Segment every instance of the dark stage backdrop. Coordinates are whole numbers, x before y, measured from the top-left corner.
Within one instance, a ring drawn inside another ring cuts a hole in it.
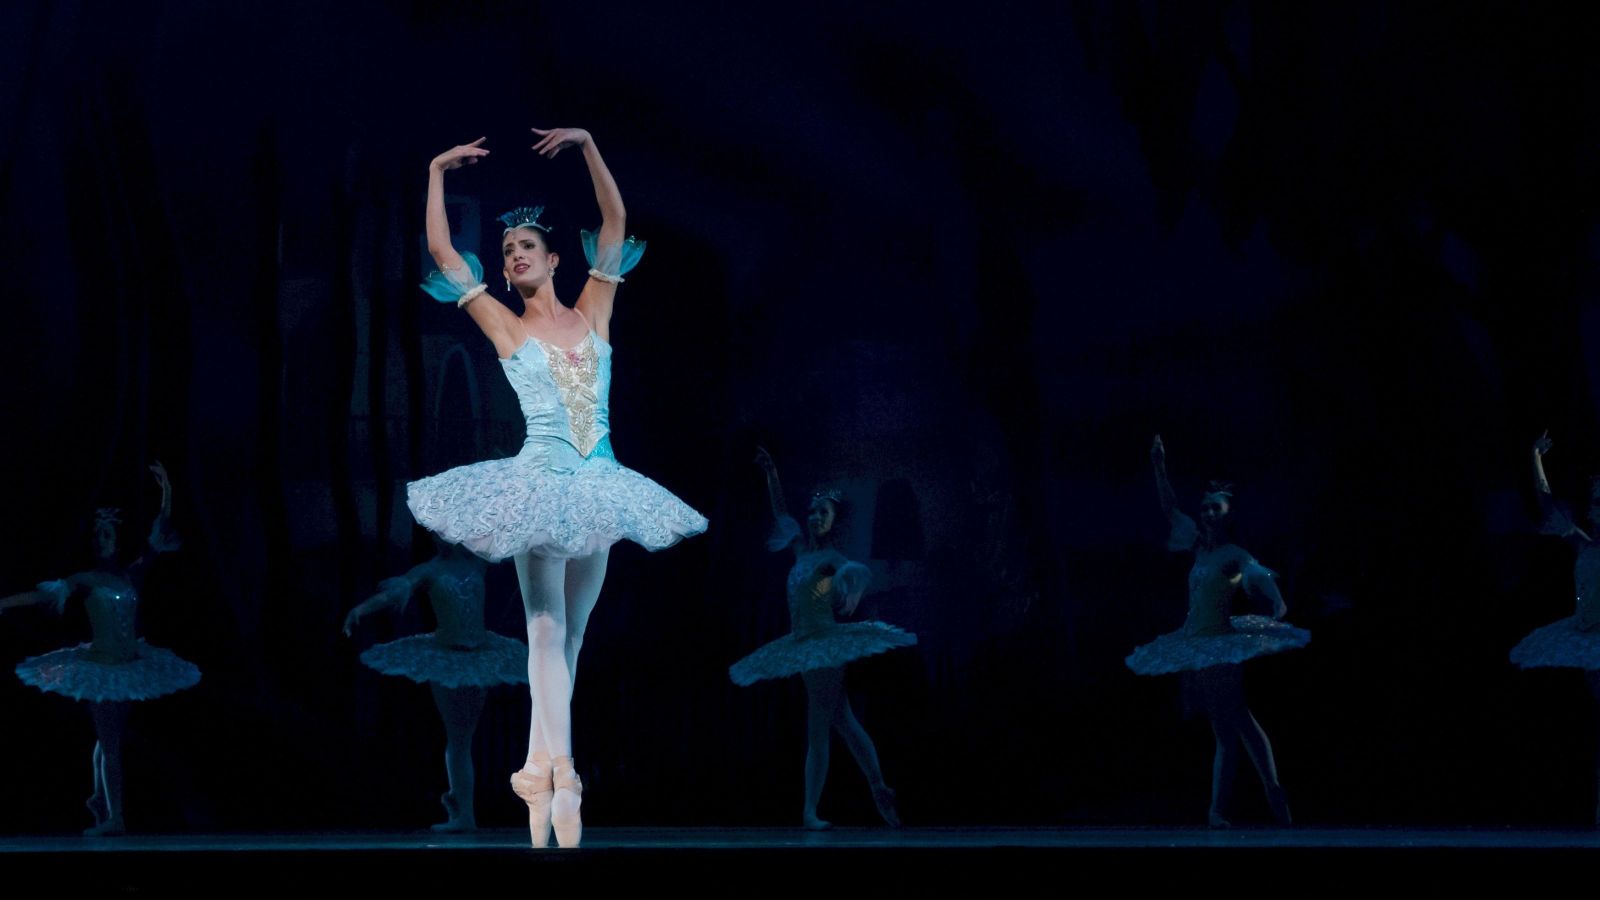
[[[1574,671],[1516,672],[1505,655],[1522,633],[1571,612],[1571,551],[1534,533],[1528,446],[1548,426],[1556,493],[1575,503],[1600,465],[1600,307],[1595,301],[1599,76],[1586,23],[1528,15],[1516,4],[1255,3],[821,4],[780,12],[758,4],[9,2],[0,28],[0,185],[6,498],[0,594],[86,567],[93,508],[122,506],[125,543],[137,542],[153,511],[152,459],[170,467],[184,547],[152,571],[141,612],[144,635],[201,665],[199,687],[137,708],[127,749],[128,821],[137,830],[412,828],[438,818],[443,736],[426,690],[361,667],[363,646],[430,627],[424,604],[341,637],[344,611],[430,549],[403,505],[405,481],[520,446],[518,411],[489,348],[465,316],[420,294],[425,164],[442,149],[486,134],[490,160],[447,177],[462,245],[493,253],[493,215],[518,204],[547,203],[557,249],[577,259],[577,231],[597,221],[580,156],[534,157],[529,126],[583,125],[596,135],[650,251],[616,304],[613,418],[617,455],[709,515],[711,532],[659,555],[619,546],[587,641],[575,707],[591,824],[793,824],[800,810],[804,699],[796,682],[734,688],[725,666],[785,629],[784,560],[762,551],[768,520],[753,447],[773,450],[795,505],[819,482],[842,486],[856,506],[847,548],[878,575],[865,610],[916,630],[920,646],[851,667],[849,684],[909,823],[1197,823],[1206,806],[1212,737],[1185,715],[1176,679],[1137,679],[1121,663],[1131,647],[1182,622],[1187,558],[1168,554],[1145,453],[1161,431],[1181,500],[1191,511],[1207,478],[1235,480],[1242,542],[1280,574],[1294,621],[1315,631],[1310,649],[1250,665],[1250,689],[1300,820],[1319,823],[1583,823],[1593,807],[1594,709]],[[92,731],[83,706],[27,688],[0,678],[0,833],[64,831],[84,826]],[[510,688],[492,695],[477,739],[481,822],[514,826],[522,812],[503,780],[522,760],[528,700]],[[0,616],[0,663],[87,638],[82,610]],[[871,820],[867,787],[840,747],[822,812],[843,824]],[[507,565],[490,574],[490,626],[520,633],[515,578]],[[1265,814],[1248,774],[1240,773],[1243,809]],[[574,298],[582,266],[566,265],[558,289]]]

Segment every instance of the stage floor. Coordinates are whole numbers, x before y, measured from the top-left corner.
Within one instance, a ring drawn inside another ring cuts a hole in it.
[[[1198,879],[1226,878],[1231,889],[1283,890],[1285,882],[1306,887],[1418,886],[1472,889],[1528,887],[1565,875],[1586,876],[1600,860],[1600,830],[1242,828],[1231,830],[1148,828],[974,828],[839,829],[814,833],[795,829],[587,828],[582,849],[533,851],[525,846],[525,831],[492,829],[468,835],[401,833],[137,835],[118,838],[18,837],[0,839],[0,866],[12,878],[33,875],[80,886],[163,895],[343,885],[402,891],[468,889],[489,879],[591,887],[628,887],[671,879],[695,896],[785,894],[845,887],[895,895],[955,888],[1003,893],[1041,888],[1040,880],[1057,883],[1064,891],[1110,880],[1140,887],[1195,888]]]

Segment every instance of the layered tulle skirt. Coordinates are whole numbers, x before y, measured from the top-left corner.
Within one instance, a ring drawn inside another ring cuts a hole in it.
[[[1567,667],[1593,670],[1600,669],[1600,628],[1584,631],[1579,629],[1579,617],[1574,615],[1532,631],[1511,650],[1510,658],[1513,663],[1523,668],[1546,667]]]
[[[434,683],[446,688],[489,687],[501,684],[527,684],[528,648],[523,642],[490,632],[482,644],[469,648],[455,647],[440,641],[432,633],[412,636],[370,647],[359,656],[362,662],[382,674],[408,678],[419,683]]]
[[[16,673],[22,681],[43,691],[85,701],[112,702],[149,700],[191,687],[200,681],[200,669],[164,648],[150,646],[141,639],[137,645],[137,657],[127,662],[103,662],[94,658],[88,643],[28,658],[16,666]]]
[[[850,623],[833,623],[802,635],[792,633],[765,645],[731,666],[728,673],[735,683],[744,686],[766,679],[793,676],[807,671],[837,667],[855,660],[916,644],[917,636],[880,620]]]
[[[1244,615],[1231,617],[1232,632],[1210,635],[1190,635],[1181,629],[1161,636],[1135,649],[1125,660],[1130,669],[1139,675],[1159,675],[1198,670],[1220,665],[1238,664],[1253,658],[1305,647],[1310,641],[1310,632],[1266,616]]]
[[[605,457],[590,458],[572,470],[548,467],[538,458],[514,457],[458,467],[408,484],[408,504],[417,521],[449,542],[460,544],[492,562],[530,551],[544,557],[569,558],[588,556],[624,539],[657,551],[707,529],[707,519],[654,481]]]

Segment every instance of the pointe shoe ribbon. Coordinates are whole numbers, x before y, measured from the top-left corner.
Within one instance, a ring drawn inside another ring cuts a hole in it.
[[[581,841],[582,825],[580,813],[582,786],[572,757],[556,757],[552,759],[554,797],[552,803],[551,822],[558,845],[563,848],[576,848]]]

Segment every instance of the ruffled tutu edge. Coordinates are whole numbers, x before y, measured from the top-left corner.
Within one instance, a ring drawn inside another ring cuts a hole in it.
[[[1575,668],[1587,670],[1600,670],[1600,629],[1582,630],[1578,628],[1578,615],[1573,615],[1533,630],[1510,651],[1509,660],[1520,668]]]
[[[1221,665],[1236,665],[1258,657],[1300,649],[1310,644],[1311,632],[1260,614],[1230,617],[1234,631],[1228,634],[1193,636],[1180,629],[1163,635],[1134,649],[1124,660],[1128,668],[1138,675],[1155,676],[1200,670]]]
[[[134,702],[155,699],[193,687],[201,680],[201,673],[198,667],[165,648],[151,646],[140,639],[138,657],[126,663],[106,663],[87,658],[93,645],[85,643],[26,658],[15,667],[15,672],[22,682],[43,692],[89,702]]]
[[[518,640],[491,632],[480,646],[468,649],[449,647],[438,642],[434,633],[414,635],[372,646],[360,653],[360,661],[374,671],[386,676],[406,678],[419,684],[436,684],[446,688],[479,687],[487,688],[505,684],[527,684],[527,645]]]
[[[916,635],[891,624],[875,621],[837,624],[812,635],[801,637],[791,633],[766,644],[729,667],[729,678],[738,686],[749,686],[763,680],[791,677],[810,671],[841,666],[857,660],[916,645],[918,640]]]

